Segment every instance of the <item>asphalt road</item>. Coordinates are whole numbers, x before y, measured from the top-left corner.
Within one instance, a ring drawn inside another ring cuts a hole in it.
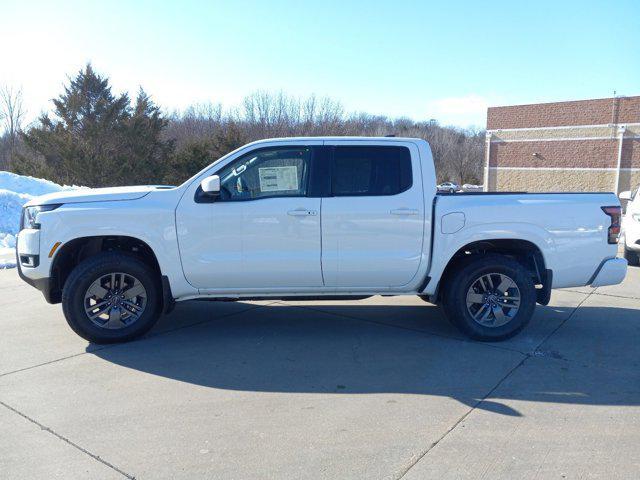
[[[191,302],[178,305],[145,339],[127,344],[104,347],[89,345],[68,329],[59,306],[46,305],[39,292],[19,281],[15,270],[0,271],[0,479],[74,478],[166,478],[255,479],[259,478],[398,479],[636,478],[640,468],[640,269],[635,268],[622,286],[555,291],[549,307],[538,307],[531,325],[515,339],[494,345],[467,341],[443,319],[438,308],[414,298],[376,298],[355,302],[275,302],[225,303]]]

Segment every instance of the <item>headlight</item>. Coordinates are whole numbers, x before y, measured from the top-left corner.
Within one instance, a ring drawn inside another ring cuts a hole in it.
[[[40,225],[37,221],[37,217],[40,212],[44,212],[51,211],[61,206],[61,204],[49,204],[51,205],[34,206],[30,207],[26,207],[23,209],[20,228],[21,230],[26,228],[33,229],[39,229]]]

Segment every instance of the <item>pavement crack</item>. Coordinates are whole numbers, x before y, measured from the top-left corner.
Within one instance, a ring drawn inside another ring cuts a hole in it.
[[[82,447],[76,443],[56,432],[51,428],[46,426],[2,401],[0,401],[0,404],[9,410],[36,425],[42,430],[47,432],[97,461],[117,472],[127,478],[132,480],[136,480],[134,476],[127,473],[106,460]]]
[[[593,295],[596,294],[595,291],[589,293],[578,303],[567,317],[554,329],[541,340],[538,344],[533,351],[532,355],[537,355],[542,352],[538,349],[545,343],[561,328],[571,319],[582,305],[586,301]]]
[[[609,293],[603,293],[596,291],[593,292],[588,295],[593,295],[600,296],[617,298],[631,300],[639,300],[640,298],[640,297],[634,297],[626,295],[617,295]]]
[[[133,341],[124,343],[98,346],[91,344],[90,350],[84,351],[38,364],[3,373],[0,373],[0,378],[10,375],[26,371],[81,356],[94,353],[99,351],[121,347],[125,345],[147,340],[153,338],[188,328],[205,324],[218,319],[224,318],[271,305],[278,302],[275,301],[264,305],[253,305],[248,308],[238,312],[234,312],[212,318],[198,322],[169,329],[162,331],[149,334]]]
[[[451,426],[435,441],[422,451],[405,467],[398,472],[393,477],[394,480],[400,480],[419,462],[449,434],[469,416],[480,405],[488,398],[519,368],[524,364],[526,360],[531,356],[527,354],[523,354],[523,358],[497,382],[495,386],[490,390],[467,411]]]
[[[466,412],[434,442],[422,451],[418,453],[417,457],[411,461],[409,465],[404,468],[394,476],[394,480],[399,480],[405,476],[410,470],[460,424],[501,386],[508,378],[530,358],[536,356],[540,352],[539,348],[552,336],[573,317],[578,310],[583,304],[587,300],[596,292],[589,293],[577,304],[569,315],[552,331],[541,340],[531,354],[529,353],[520,352],[523,356],[522,360],[501,378],[497,383],[483,398],[479,400]]]
[[[78,352],[78,353],[55,359],[49,361],[34,365],[7,372],[0,374],[0,378],[13,374],[52,364],[58,362],[84,355],[108,348],[110,348],[105,346],[92,349],[89,351]]]

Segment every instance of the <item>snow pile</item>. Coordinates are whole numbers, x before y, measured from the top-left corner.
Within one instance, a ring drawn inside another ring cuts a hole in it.
[[[0,171],[0,189],[3,189],[28,195],[34,197],[63,190],[72,190],[80,187],[72,186],[62,186],[51,181],[43,179],[20,175],[5,171]]]
[[[63,190],[71,190],[79,187],[62,186],[48,180],[14,174],[10,172],[0,171],[0,268],[8,268],[15,267],[15,246],[16,236],[19,230],[19,225],[22,206],[34,197]]]
[[[0,189],[0,268],[6,268],[15,267],[15,255],[14,250],[16,239],[16,235],[19,229],[19,222],[22,205],[33,198],[29,195],[15,192],[3,189]]]
[[[15,236],[19,230],[19,222],[22,206],[32,198],[30,195],[7,190],[5,189],[0,189],[0,239],[3,236]],[[10,246],[14,245],[6,245]]]
[[[3,269],[12,268],[16,267],[15,242],[16,240],[14,235],[0,233],[0,270]]]

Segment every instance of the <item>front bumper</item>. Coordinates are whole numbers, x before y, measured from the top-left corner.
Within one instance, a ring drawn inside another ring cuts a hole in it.
[[[636,252],[640,251],[640,222],[629,217],[625,217],[623,221],[623,229],[622,236],[623,242],[622,242],[627,250],[636,251]]]
[[[624,238],[623,244],[626,249],[631,251],[640,252],[640,234],[633,235],[629,235],[625,233]]]
[[[41,291],[45,298],[48,303],[58,303],[51,295],[51,283],[49,277],[39,278],[30,278],[25,275],[22,269],[20,257],[16,248],[16,262],[18,273],[20,278],[28,284]]]
[[[615,285],[621,283],[625,278],[627,270],[627,261],[622,258],[613,258],[604,261],[594,275],[590,284],[593,287],[598,287],[608,285]]]
[[[24,281],[28,284],[41,291],[48,303],[59,303],[59,299],[53,297],[51,286],[52,284],[50,276],[41,276],[48,266],[40,264],[40,239],[38,230],[22,230],[18,235],[16,243],[16,264],[19,276]]]

